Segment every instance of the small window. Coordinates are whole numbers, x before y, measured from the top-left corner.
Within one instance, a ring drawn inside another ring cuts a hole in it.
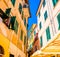
[[[43,2],[43,6],[44,8],[46,3],[45,0]]]
[[[19,7],[19,11],[21,15],[22,12],[22,6],[20,2]]]
[[[11,0],[11,1],[14,7],[15,4],[15,1],[17,0]]]
[[[10,25],[9,28],[13,30],[17,33],[18,29],[18,23],[16,19],[16,16],[12,16],[10,21]]]
[[[0,54],[4,55],[4,49],[1,45],[0,48]]]
[[[47,41],[49,41],[51,38],[49,26],[46,30]]]
[[[58,23],[59,27],[58,25],[58,30],[60,30],[60,12],[57,17]]]
[[[24,24],[26,27],[26,18],[24,18]]]
[[[7,8],[9,9],[6,9],[5,13],[9,16],[11,11],[11,8]]]
[[[17,20],[15,20],[14,27],[15,32],[17,33],[18,31],[18,24]]]
[[[47,11],[45,11],[44,16],[45,21],[46,20],[48,16],[47,13]]]
[[[39,27],[41,30],[42,26],[41,22],[40,21]]]
[[[53,4],[54,7],[57,3],[59,1],[57,0],[52,0]]]
[[[40,45],[42,48],[43,44],[42,35],[40,38]]]

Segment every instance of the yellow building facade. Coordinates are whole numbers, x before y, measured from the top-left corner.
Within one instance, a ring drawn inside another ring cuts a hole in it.
[[[0,45],[4,50],[3,54],[1,50],[0,55],[0,56],[5,57],[12,57],[10,56],[17,57],[26,57],[27,51],[26,52],[27,46],[26,47],[27,41],[27,30],[28,18],[30,15],[29,14],[29,10],[27,0],[22,0],[24,1],[20,0],[0,0],[0,22],[1,20],[0,25],[0,36],[1,40],[0,41]]]

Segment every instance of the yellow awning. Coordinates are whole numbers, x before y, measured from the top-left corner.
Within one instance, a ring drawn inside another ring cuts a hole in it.
[[[37,51],[33,54],[32,53],[31,57],[46,57],[47,55],[47,57],[54,54],[60,54],[60,30],[48,43],[46,46]]]
[[[57,35],[53,37],[55,38],[52,38],[46,46],[41,50],[43,53],[50,54],[55,54],[53,53],[58,54],[60,53],[60,32],[56,34]]]

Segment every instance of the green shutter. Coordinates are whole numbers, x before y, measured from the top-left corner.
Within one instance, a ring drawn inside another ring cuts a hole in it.
[[[51,39],[50,31],[49,26],[46,30],[47,41]]]
[[[10,25],[9,28],[13,30],[17,33],[18,29],[18,23],[16,19],[16,16],[12,16],[10,21]]]
[[[14,30],[14,25],[16,18],[16,16],[12,16],[10,22],[10,29]]]
[[[18,24],[17,20],[15,20],[14,26],[14,30],[17,34],[18,30]]]
[[[43,6],[44,8],[46,3],[45,0],[43,2]]]
[[[11,1],[14,7],[15,4],[15,1],[17,0],[11,0]]]
[[[26,18],[24,18],[24,24],[26,27]]]
[[[6,9],[5,13],[9,16],[11,11],[11,8],[7,8],[9,9]]]
[[[52,0],[53,4],[54,7],[57,3],[59,1],[57,0]]]
[[[40,21],[39,27],[41,30],[42,26],[41,22]]]
[[[19,11],[21,15],[21,11],[23,15],[22,9],[22,5],[20,3],[19,6]]]
[[[46,20],[48,16],[47,13],[47,11],[45,11],[44,16],[45,21]]]
[[[43,43],[42,36],[40,38],[40,44],[42,48]]]
[[[26,35],[24,38],[24,46],[26,43]]]
[[[58,28],[60,31],[60,12],[57,17],[58,22],[59,26]]]

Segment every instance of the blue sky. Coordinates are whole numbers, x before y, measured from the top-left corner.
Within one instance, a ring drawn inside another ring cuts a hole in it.
[[[33,23],[37,24],[37,19],[36,14],[38,7],[40,3],[40,0],[28,0],[30,9],[31,16],[28,20],[28,31],[30,29]]]

